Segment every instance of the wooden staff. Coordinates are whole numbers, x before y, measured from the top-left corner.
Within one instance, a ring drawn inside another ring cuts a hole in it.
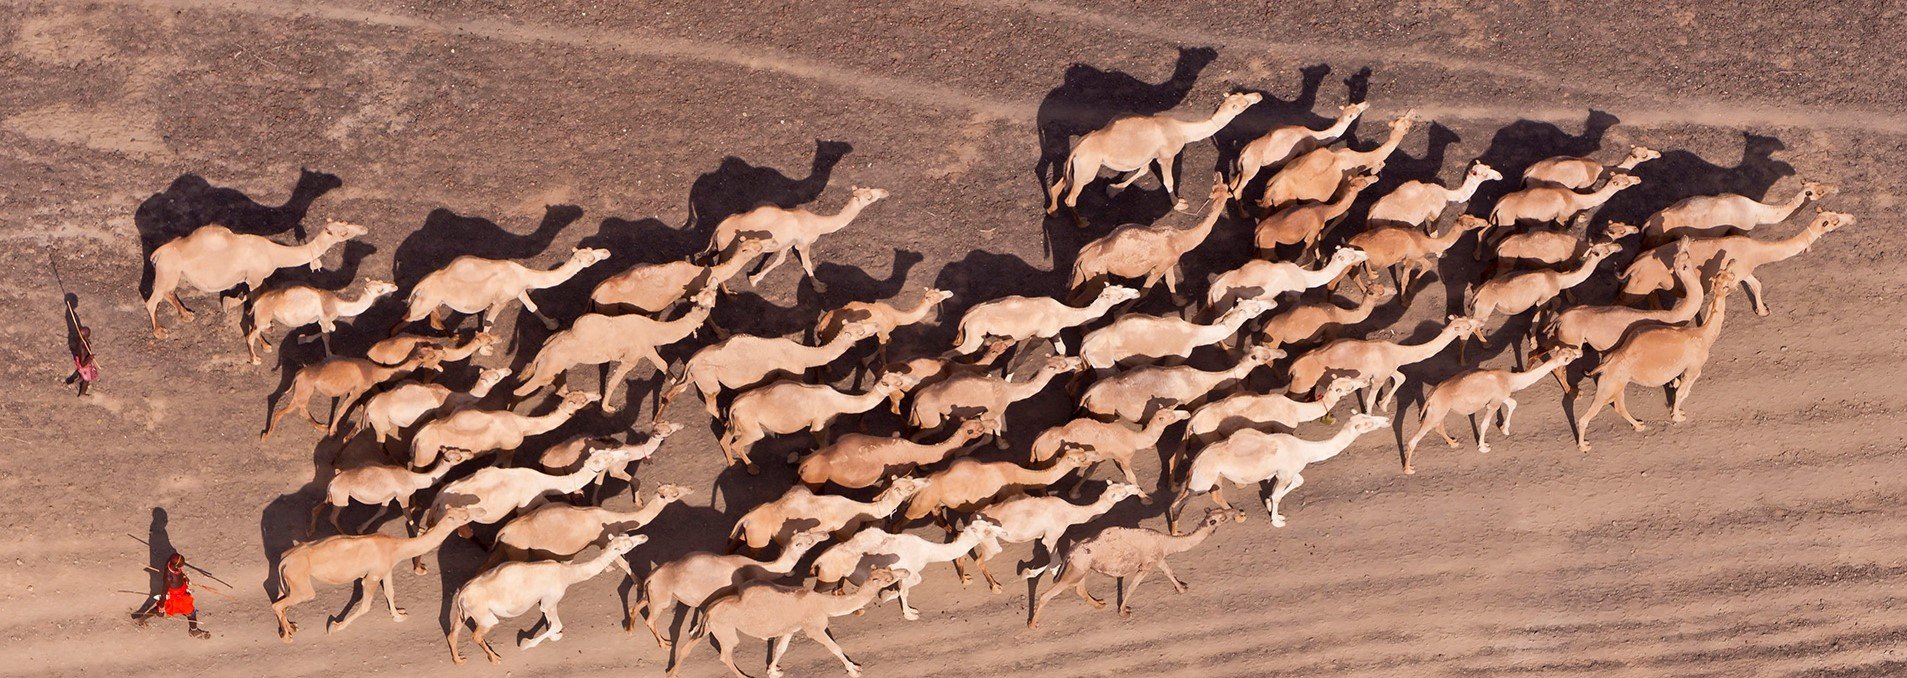
[[[228,588],[234,588],[232,585],[219,578],[214,574],[188,562],[185,566],[208,577],[209,578],[222,584]],[[130,533],[126,533],[127,536],[141,543],[146,545],[150,548],[150,543]],[[147,569],[152,569],[149,565]]]
[[[229,599],[231,596],[217,587],[207,584],[199,587],[201,590],[215,594]],[[155,573],[164,574],[164,573],[150,566],[145,566],[145,570]]]

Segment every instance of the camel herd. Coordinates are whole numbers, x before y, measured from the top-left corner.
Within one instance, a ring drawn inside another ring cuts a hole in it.
[[[407,558],[415,568],[449,536],[497,524],[490,562],[455,594],[447,639],[455,662],[466,623],[490,662],[501,661],[485,637],[502,619],[539,609],[548,626],[521,647],[562,639],[558,606],[567,588],[613,567],[637,579],[624,629],[639,617],[679,668],[696,643],[673,642],[658,624],[679,605],[690,610],[689,637],[713,636],[728,667],[741,635],[769,639],[771,677],[795,632],[806,633],[860,673],[828,632],[829,619],[895,598],[906,620],[919,618],[910,594],[933,564],[950,562],[965,585],[970,561],[994,592],[1001,591],[988,562],[1011,543],[1039,545],[1022,577],[1054,580],[1030,605],[1028,625],[1066,588],[1100,608],[1085,586],[1089,571],[1125,580],[1124,615],[1133,589],[1155,569],[1184,592],[1166,557],[1196,548],[1223,524],[1245,520],[1222,486],[1263,487],[1272,526],[1284,527],[1283,499],[1305,483],[1304,471],[1390,424],[1407,367],[1429,360],[1511,318],[1534,313],[1517,369],[1469,369],[1429,387],[1401,454],[1404,473],[1432,429],[1454,448],[1448,415],[1472,416],[1481,453],[1492,426],[1508,436],[1519,393],[1553,376],[1572,398],[1571,366],[1593,365],[1594,397],[1573,423],[1579,449],[1605,406],[1641,430],[1625,403],[1627,385],[1670,386],[1676,423],[1720,333],[1733,285],[1743,284],[1758,315],[1769,313],[1757,267],[1795,256],[1854,217],[1821,209],[1796,236],[1760,239],[1750,234],[1836,192],[1813,182],[1782,204],[1732,194],[1686,198],[1636,226],[1612,221],[1591,235],[1586,214],[1641,179],[1625,172],[1661,154],[1638,146],[1612,166],[1590,158],[1554,157],[1528,167],[1517,190],[1440,228],[1443,214],[1503,175],[1477,162],[1455,188],[1414,180],[1369,201],[1368,218],[1332,252],[1321,251],[1418,121],[1414,111],[1393,117],[1381,145],[1363,152],[1335,143],[1370,105],[1351,104],[1327,128],[1279,127],[1246,144],[1191,226],[1124,224],[1079,249],[1066,290],[970,302],[950,350],[890,361],[886,347],[897,328],[928,322],[955,292],[931,288],[901,300],[855,302],[820,313],[810,339],[721,334],[675,366],[658,350],[691,341],[744,268],[756,284],[793,251],[813,285],[814,244],[848,226],[888,191],[858,187],[835,215],[765,205],[721,221],[705,250],[691,260],[639,265],[605,279],[588,294],[592,311],[563,323],[541,314],[529,292],[558,286],[611,256],[605,249],[579,249],[552,271],[465,255],[410,288],[402,322],[362,357],[337,355],[298,370],[262,437],[294,409],[327,434],[357,435],[368,427],[392,460],[337,472],[310,517],[313,532],[328,508],[335,535],[298,543],[280,556],[277,616],[285,643],[298,631],[286,610],[315,596],[314,584],[361,583],[364,597],[328,629],[337,632],[367,611],[380,588],[396,620],[392,571]],[[693,386],[720,427],[719,450],[729,465],[757,472],[756,446],[773,436],[813,436],[811,451],[789,455],[800,483],[739,517],[727,553],[691,552],[636,575],[624,556],[649,537],[635,534],[694,490],[665,484],[643,503],[629,466],[656,453],[682,425],[656,419],[622,441],[583,436],[516,458],[528,439],[558,429],[586,407],[617,410],[624,381],[643,362],[662,375],[658,412]],[[155,286],[145,302],[158,338],[161,299],[192,320],[176,289],[184,281],[204,291],[250,290],[251,329],[243,337],[254,362],[274,326],[316,325],[323,336],[398,288],[368,279],[352,298],[307,286],[261,287],[275,269],[319,265],[326,250],[366,233],[362,226],[332,221],[308,242],[291,246],[209,225],[153,251]],[[1048,192],[1048,213],[1071,207],[1105,167],[1124,174],[1115,189],[1154,171],[1177,204],[1173,162],[1185,146],[1211,137],[1263,97],[1231,93],[1210,117],[1125,116],[1081,138]],[[1391,304],[1407,304],[1417,281],[1453,271],[1441,258],[1472,232],[1489,275],[1468,285],[1463,311],[1414,344],[1340,334]],[[462,391],[432,382],[428,374],[498,349],[495,320],[513,302],[554,329],[519,374],[492,366]],[[1225,215],[1251,232],[1257,258],[1187,291],[1180,260],[1206,242]],[[1074,398],[1078,417],[1043,430],[1024,453],[975,454],[982,442],[1004,449],[1015,404],[1060,387]],[[1130,497],[1151,505],[1133,458],[1164,448],[1161,487],[1173,488],[1165,532],[1133,525],[1084,530]],[[852,386],[812,378],[870,339],[877,347]],[[1608,304],[1579,303],[1571,294],[1619,263],[1620,297]],[[905,419],[906,434],[870,435],[843,423],[883,406]],[[600,395],[559,386],[573,367],[614,364]],[[630,481],[639,508],[625,513],[599,506],[609,477]],[[364,533],[395,502],[411,536]],[[1132,313],[1162,282],[1177,313]],[[338,520],[351,504],[377,505],[379,514],[350,532]],[[555,385],[553,409],[532,417],[514,406]],[[1183,533],[1179,514],[1202,494],[1216,504]],[[312,395],[336,399],[332,421],[319,423],[307,408]],[[1262,392],[1247,387],[1252,374],[1282,375],[1283,387]],[[481,315],[476,333],[455,333],[452,313]],[[1321,440],[1295,433],[1311,421],[1336,429]],[[1091,481],[1103,463],[1117,468],[1117,482]],[[1359,292],[1348,307],[1336,297],[1347,278]],[[946,532],[941,540],[904,531],[924,524]],[[427,319],[434,333],[408,333],[414,321]],[[1246,199],[1258,174],[1267,176],[1256,200]]]

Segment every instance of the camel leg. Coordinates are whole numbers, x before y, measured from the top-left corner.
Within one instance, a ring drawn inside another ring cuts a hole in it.
[[[1648,429],[1647,425],[1629,413],[1626,406],[1626,389],[1615,394],[1613,405],[1618,414],[1622,416],[1632,427],[1632,429],[1639,432]]]
[[[825,621],[811,623],[804,628],[804,633],[825,647],[843,663],[845,669],[851,678],[858,678],[861,672],[861,666],[851,660],[832,637]]]
[[[1279,511],[1283,497],[1291,491],[1301,486],[1304,482],[1302,474],[1293,473],[1288,480],[1281,476],[1274,484],[1274,488],[1271,497],[1266,501],[1266,506],[1271,515],[1274,527],[1284,527],[1285,519]]]
[[[759,285],[760,281],[768,274],[784,262],[790,248],[785,248],[775,253],[767,265],[763,266],[760,270],[748,277],[751,285]]]
[[[1415,451],[1420,441],[1434,429],[1440,426],[1447,413],[1440,410],[1432,412],[1427,407],[1417,429],[1407,442],[1403,454],[1403,472],[1407,474],[1414,474],[1412,463]]]
[[[381,587],[389,611],[394,622],[403,622],[407,617],[407,613],[403,608],[396,606],[394,595],[394,577],[387,573],[381,581]]]
[[[1503,409],[1503,416],[1500,428],[1501,433],[1505,436],[1511,435],[1510,426],[1512,416],[1519,403],[1512,397],[1506,397],[1502,403]]]
[[[441,307],[433,308],[428,315],[429,325],[435,330],[445,330],[445,313]],[[501,305],[487,309],[485,314],[481,329],[488,330],[494,322],[495,318],[501,311]]]
[[[523,306],[525,310],[539,319],[547,329],[553,331],[557,329],[559,325],[555,319],[548,317],[541,313],[539,309],[529,295],[529,291],[527,289],[518,294],[517,299]]]
[[[315,598],[315,592],[307,581],[299,579],[288,579],[281,582],[286,592],[284,596],[272,604],[272,609],[278,620],[281,640],[286,643],[291,643],[298,626],[287,619],[286,610],[291,607]]]
[[[827,286],[816,278],[813,262],[813,257],[807,245],[796,245],[790,248],[795,251],[796,256],[803,268],[807,279],[814,291],[818,293],[823,293],[827,292]]]
[[[257,349],[257,345],[260,341],[261,336],[265,330],[263,326],[255,324],[254,328],[245,336],[247,346],[250,364],[254,365],[258,365],[262,362]]]
[[[315,533],[319,516],[325,507],[329,505],[328,502],[320,501],[314,505],[312,512],[307,532],[307,536]]]
[[[338,427],[343,420],[347,419],[350,412],[365,394],[365,390],[356,390],[339,401],[341,403],[334,413],[326,429],[328,435],[336,435]]]
[[[1149,164],[1133,171],[1123,179],[1112,185],[1111,188],[1116,189],[1124,189],[1145,175],[1149,172]]]
[[[689,642],[670,647],[670,654],[667,674],[668,678],[674,678],[682,665],[693,650],[701,642]]]
[[[460,665],[464,664],[464,659],[459,650],[459,638],[464,628],[464,618],[455,618],[452,621],[451,629],[446,633],[446,639],[452,656],[453,664]]]
[[[1748,293],[1754,312],[1758,316],[1768,316],[1770,312],[1766,305],[1761,281],[1751,273],[1740,276],[1741,283]]]
[[[909,592],[914,585],[920,583],[922,576],[916,573],[912,573],[898,584],[898,598],[904,620],[915,621],[919,619],[919,611],[912,607],[909,598]]]
[[[1487,440],[1488,432],[1496,422],[1496,418],[1501,405],[1497,403],[1491,403],[1484,408],[1481,424],[1477,429],[1477,449],[1480,454],[1488,454],[1491,450]]]
[[[1176,592],[1182,594],[1186,593],[1188,589],[1188,585],[1178,578],[1165,561],[1161,560],[1157,565],[1160,570],[1174,587]]]
[[[625,356],[625,360],[619,361],[609,377],[602,385],[603,392],[599,404],[600,409],[606,413],[614,413],[620,408],[610,403],[617,390],[624,387],[628,374],[632,371],[640,357],[633,357]]]
[[[298,404],[303,402],[310,394],[308,388],[301,389],[298,382],[294,381],[292,391],[273,413],[266,428],[260,435],[261,440],[267,439],[282,419],[289,414]]]
[[[739,643],[739,636],[733,629],[721,629],[714,633],[718,642],[721,661],[737,676],[741,678],[749,678],[735,664],[733,656],[734,647]]]
[[[1447,430],[1445,420],[1439,420],[1435,427],[1440,436],[1444,439],[1448,447],[1454,449],[1460,446],[1459,441],[1451,434]]]
[[[783,673],[778,665],[792,642],[795,633],[791,632],[782,636],[768,639],[769,649],[768,676],[779,676]]]
[[[1099,157],[1089,157],[1081,153],[1075,153],[1069,160],[1069,166],[1064,174],[1066,178],[1067,188],[1063,203],[1069,210],[1076,210],[1078,199],[1087,184],[1096,179],[1101,162]],[[1056,204],[1049,213],[1057,210]]]
[[[1044,608],[1055,597],[1065,590],[1063,583],[1070,575],[1074,574],[1073,570],[1068,570],[1059,577],[1056,577],[1052,587],[1040,595],[1037,602],[1032,605],[1033,610],[1028,622],[1028,628],[1037,628],[1039,615]]]
[[[976,567],[988,584],[989,588],[992,593],[1000,593],[1003,589],[1001,585],[990,572],[989,563],[991,555],[976,555],[974,559]]]
[[[1671,405],[1671,421],[1677,423],[1685,422],[1687,418],[1682,409],[1682,405],[1692,389],[1693,383],[1700,377],[1702,367],[1698,365],[1690,368],[1677,379]]]
[[[1389,412],[1394,406],[1397,393],[1407,378],[1400,371],[1391,373],[1389,378],[1390,384],[1390,388],[1388,392],[1382,400],[1382,409]]]
[[[368,611],[382,581],[375,574],[359,580],[362,591],[362,597],[347,611],[342,619],[327,623],[327,633],[334,633],[343,630]]]
[[[655,592],[648,592],[647,597],[647,608],[644,612],[643,619],[646,626],[652,633],[659,647],[668,648],[672,645],[671,641],[665,639],[660,635],[656,620],[661,616],[663,608],[673,611],[676,607],[671,599],[658,599]]]
[[[1612,392],[1612,387],[1619,389],[1614,380],[1600,377],[1597,381],[1597,390],[1590,404],[1582,414],[1578,416],[1575,423],[1577,444],[1580,452],[1588,452],[1592,448],[1586,441],[1586,429],[1589,424],[1602,408],[1614,400]]]
[[[546,640],[560,640],[562,636],[563,624],[558,613],[556,600],[545,600],[540,606],[542,612],[548,625],[545,631],[520,643],[520,648],[525,649],[533,648]]]
[[[472,635],[474,641],[484,652],[488,661],[493,665],[500,664],[500,657],[487,642],[486,635],[493,627],[495,622],[487,624],[479,620]]]
[[[1123,591],[1118,612],[1121,617],[1129,617],[1131,613],[1131,602],[1136,590],[1145,577],[1149,570],[1142,569],[1132,577],[1131,582],[1123,587]]]
[[[1085,574],[1082,570],[1079,577],[1074,583],[1073,590],[1077,595],[1097,609],[1102,609],[1107,605],[1104,601],[1091,595],[1087,587],[1085,579]]]

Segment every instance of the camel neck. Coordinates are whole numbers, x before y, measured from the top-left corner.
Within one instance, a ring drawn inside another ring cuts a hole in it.
[[[1187,143],[1197,142],[1210,137],[1223,128],[1243,111],[1229,112],[1222,106],[1206,119],[1198,121],[1170,121],[1177,124],[1182,135]]]
[[[527,277],[532,289],[542,289],[557,286],[567,281],[588,265],[581,260],[573,257],[556,268],[545,271],[539,271],[532,269],[527,269]]]
[[[1455,327],[1447,325],[1437,335],[1421,344],[1415,345],[1400,345],[1401,351],[1406,359],[1400,364],[1409,364],[1425,360],[1439,353],[1451,343],[1458,335]]]
[[[1175,536],[1167,535],[1163,538],[1161,546],[1163,551],[1167,554],[1179,553],[1191,550],[1197,547],[1215,531],[1216,526],[1209,523],[1202,523],[1199,528],[1190,533]]]
[[[399,544],[396,553],[397,559],[413,558],[421,556],[435,550],[455,530],[465,524],[444,520],[439,521],[415,537],[399,539]]]
[[[1353,426],[1351,421],[1347,421],[1337,432],[1327,439],[1313,443],[1309,447],[1308,462],[1313,463],[1326,460],[1336,456],[1349,446],[1360,434]]]
[[[1461,185],[1447,196],[1447,202],[1464,202],[1470,200],[1483,183],[1488,180],[1484,175],[1476,173],[1468,173]]]
[[[1227,197],[1214,198],[1208,212],[1195,224],[1189,228],[1178,230],[1170,234],[1173,248],[1180,253],[1188,252],[1201,244],[1210,234],[1216,222],[1222,214],[1228,201]]]
[[[817,222],[822,234],[829,234],[837,232],[847,227],[869,203],[865,200],[851,199],[837,214],[820,217]]]
[[[1310,136],[1320,141],[1332,140],[1342,136],[1359,117],[1359,113],[1341,114],[1327,128],[1312,132]]]
[[[1685,269],[1677,269],[1675,274],[1684,291],[1684,296],[1663,315],[1662,320],[1671,323],[1686,322],[1695,318],[1699,310],[1705,306],[1706,290],[1698,277],[1699,270],[1692,267]]]

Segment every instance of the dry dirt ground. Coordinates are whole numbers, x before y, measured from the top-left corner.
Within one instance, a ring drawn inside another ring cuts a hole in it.
[[[1844,187],[1827,205],[1861,218],[1798,259],[1763,269],[1774,314],[1756,318],[1737,302],[1684,423],[1635,433],[1608,414],[1594,424],[1595,453],[1578,454],[1554,383],[1524,392],[1518,430],[1489,456],[1428,444],[1412,477],[1398,473],[1397,440],[1413,428],[1422,385],[1460,370],[1452,352],[1408,370],[1404,421],[1317,468],[1286,505],[1291,526],[1273,530],[1261,510],[1173,561],[1190,593],[1148,581],[1129,620],[1061,597],[1038,631],[1024,628],[1026,592],[961,588],[941,565],[915,595],[925,618],[905,623],[891,604],[836,623],[836,636],[871,675],[1108,674],[1295,675],[1897,675],[1907,670],[1907,483],[1900,471],[1905,264],[1896,194],[1907,165],[1907,57],[1898,44],[1907,16],[1900,3],[1479,3],[1348,0],[1333,3],[913,1],[882,3],[680,3],[129,0],[121,2],[7,2],[0,11],[0,370],[5,372],[0,473],[0,672],[48,675],[501,674],[484,664],[453,668],[443,645],[445,599],[479,564],[479,548],[453,538],[428,576],[396,575],[405,624],[376,610],[336,637],[321,628],[353,593],[337,587],[292,612],[305,628],[292,646],[279,643],[268,606],[273,559],[295,539],[331,470],[376,454],[296,425],[260,444],[268,401],[319,346],[293,342],[278,365],[248,366],[237,333],[208,294],[186,297],[204,314],[163,342],[150,338],[139,298],[144,253],[208,221],[289,239],[328,216],[369,224],[371,235],[328,256],[325,270],[286,276],[336,288],[368,276],[409,284],[461,253],[553,264],[579,244],[612,247],[617,258],[537,298],[561,317],[578,313],[589,284],[635,262],[668,260],[698,249],[716,220],[761,201],[835,209],[851,185],[887,187],[894,195],[818,248],[825,295],[798,284],[793,263],[719,308],[718,324],[755,333],[799,331],[825,305],[951,288],[947,315],[1001,294],[1056,294],[1078,245],[1123,220],[1181,223],[1150,179],[1119,195],[1087,190],[1088,231],[1041,217],[1040,174],[1073,134],[1121,111],[1210,110],[1225,90],[1245,86],[1268,97],[1218,138],[1226,148],[1277,123],[1318,122],[1353,95],[1374,103],[1360,146],[1407,106],[1436,124],[1409,137],[1385,177],[1454,179],[1477,157],[1509,173],[1558,152],[1616,157],[1632,143],[1671,151],[1597,218],[1636,220],[1684,195],[1723,191],[1786,198],[1806,177]],[[645,489],[675,481],[700,492],[662,515],[634,566],[721,544],[731,519],[790,483],[780,442],[759,478],[723,472],[707,421],[691,398],[663,414],[691,427],[639,470]],[[607,575],[570,590],[563,641],[522,652],[511,641],[528,616],[496,634],[508,670],[524,675],[659,673],[666,658],[646,637],[620,631],[626,585]],[[127,623],[154,551],[128,537],[161,536],[237,589],[198,596],[215,640],[191,641],[177,622],[140,630]],[[1389,307],[1356,333],[1423,338],[1469,279],[1467,243],[1407,309]],[[56,384],[68,370],[54,262],[92,328],[106,375],[92,399]],[[1228,219],[1190,262],[1192,285],[1246,257],[1245,225]],[[593,412],[531,447],[583,432],[618,434],[648,418],[648,400],[612,418]],[[1017,445],[1066,414],[1056,388],[1013,416]],[[1180,177],[1196,208],[1219,151],[1206,142],[1189,147]],[[793,675],[832,675],[841,667],[805,638],[786,657]],[[484,364],[521,363],[546,332],[509,314],[513,350]],[[341,346],[361,348],[397,314],[389,303],[340,333]],[[950,326],[902,333],[896,351],[939,350]],[[1160,527],[1163,503],[1125,506],[1106,520]],[[1634,389],[1641,417],[1666,422],[1661,395]],[[686,675],[722,675],[712,650],[701,649]],[[1504,366],[1513,325],[1477,357]],[[759,674],[763,645],[751,642],[740,655]],[[631,387],[646,399],[656,379],[643,369]],[[578,369],[572,385],[594,388],[596,373]]]

